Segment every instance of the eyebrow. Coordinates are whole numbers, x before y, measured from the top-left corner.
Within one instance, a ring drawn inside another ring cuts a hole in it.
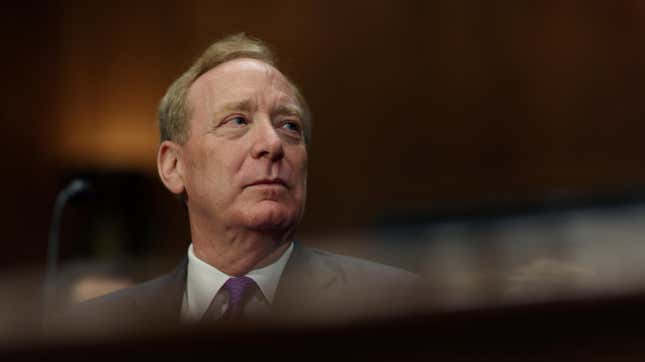
[[[234,102],[227,103],[222,106],[221,111],[225,112],[234,111],[249,111],[253,108],[250,100],[245,100],[244,101]]]
[[[299,107],[295,105],[286,104],[282,104],[278,106],[277,106],[273,113],[276,114],[281,114],[294,115],[300,117],[298,118],[303,118],[303,113],[300,107]]]
[[[244,100],[242,101],[225,103],[221,108],[218,113],[224,113],[238,111],[250,112],[254,108],[252,102],[249,100]],[[291,115],[296,116],[302,119],[304,117],[304,113],[300,107],[296,105],[288,104],[280,104],[271,112],[275,115]]]

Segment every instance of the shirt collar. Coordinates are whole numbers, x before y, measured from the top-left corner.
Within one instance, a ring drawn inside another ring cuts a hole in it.
[[[281,276],[293,250],[293,243],[290,243],[288,249],[282,254],[280,258],[273,263],[262,268],[252,270],[246,275],[253,279],[258,285],[260,289],[271,305],[274,299],[275,293]]]
[[[205,312],[207,310],[213,298],[226,281],[232,277],[198,258],[194,253],[192,243],[188,249],[188,261],[186,292],[190,310]],[[291,243],[286,251],[273,263],[262,268],[252,270],[246,275],[254,280],[270,304],[272,304],[279,281],[288,260],[293,250],[293,243]]]

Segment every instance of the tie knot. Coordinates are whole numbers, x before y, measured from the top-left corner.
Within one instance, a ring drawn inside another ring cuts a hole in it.
[[[249,277],[245,276],[241,277],[234,277],[230,278],[225,282],[224,287],[228,290],[229,294],[229,303],[230,307],[237,308],[242,307],[242,305],[249,296],[254,292],[257,287],[257,285],[255,281]]]

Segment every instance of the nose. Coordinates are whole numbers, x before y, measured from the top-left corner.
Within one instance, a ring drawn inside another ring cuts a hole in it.
[[[252,156],[257,159],[265,157],[272,161],[278,161],[284,157],[283,141],[277,131],[273,126],[270,121],[265,122],[256,122],[254,142],[251,150]]]

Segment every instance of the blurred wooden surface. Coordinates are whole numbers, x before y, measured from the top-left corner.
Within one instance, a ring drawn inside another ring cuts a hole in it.
[[[174,361],[189,358],[210,358],[243,360],[316,361],[565,361],[642,361],[644,351],[645,313],[642,306],[645,300],[642,294],[617,298],[568,301],[411,316],[401,319],[367,323],[320,327],[234,326],[168,331],[130,338],[119,336],[97,340],[86,339],[52,343],[34,343],[0,348],[0,359],[14,361],[38,361],[53,357],[67,361],[131,361],[149,360]]]

